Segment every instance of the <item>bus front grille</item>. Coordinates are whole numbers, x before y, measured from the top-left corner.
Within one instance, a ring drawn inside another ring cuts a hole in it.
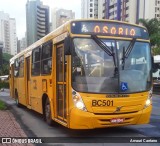
[[[128,122],[125,122],[121,123],[116,123],[116,125],[124,125],[125,123],[125,125],[129,124],[127,125],[131,124]],[[104,126],[110,126],[114,124],[109,123],[111,124],[100,124]]]
[[[131,114],[139,112],[137,111],[134,111],[130,112],[121,112],[109,113],[94,113],[94,115],[116,115],[127,114]]]
[[[124,121],[119,123],[113,123],[112,124],[111,119],[99,119],[99,124],[105,126],[110,126],[115,124],[118,125],[122,125],[126,124],[126,125],[131,123],[134,119],[133,117],[127,117],[129,118],[124,118]]]

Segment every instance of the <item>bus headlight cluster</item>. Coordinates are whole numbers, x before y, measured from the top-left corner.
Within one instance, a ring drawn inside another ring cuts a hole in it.
[[[146,108],[152,104],[152,88],[149,92],[147,100],[146,100],[144,108]]]
[[[151,100],[149,99],[147,99],[145,105],[147,107],[151,104]]]
[[[75,107],[81,110],[86,111],[87,111],[83,101],[80,95],[80,94],[73,90],[72,91],[72,96]]]

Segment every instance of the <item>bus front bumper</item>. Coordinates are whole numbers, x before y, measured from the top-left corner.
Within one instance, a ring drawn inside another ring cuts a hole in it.
[[[70,115],[70,124],[69,128],[74,129],[90,129],[99,128],[112,127],[128,125],[142,124],[146,124],[149,123],[152,107],[153,106],[150,106],[145,109],[142,110],[135,113],[127,114],[122,114],[114,115],[96,114],[79,110],[80,109],[74,108],[72,109]],[[122,123],[122,121],[118,123],[111,123],[112,119],[124,119]]]

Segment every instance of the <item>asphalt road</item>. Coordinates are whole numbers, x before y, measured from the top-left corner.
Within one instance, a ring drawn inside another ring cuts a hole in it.
[[[20,124],[26,133],[29,137],[51,137],[46,140],[51,141],[49,140],[57,142],[49,145],[59,146],[86,145],[88,146],[93,145],[97,146],[98,145],[102,146],[106,145],[116,145],[118,144],[119,146],[124,145],[134,146],[141,145],[150,146],[150,145],[154,146],[158,146],[160,144],[156,143],[119,143],[119,142],[123,142],[123,139],[125,142],[126,137],[135,138],[140,138],[159,137],[160,139],[160,95],[153,95],[153,108],[150,123],[145,125],[140,125],[128,126],[112,128],[99,129],[89,130],[71,130],[64,127],[58,124],[55,124],[55,125],[51,127],[46,124],[43,120],[42,116],[24,107],[25,108],[17,108],[14,101],[9,97],[9,93],[4,92],[0,92],[0,99],[6,102],[9,106],[11,112],[15,115],[16,119]],[[111,143],[109,144],[110,141],[113,141],[118,142],[117,144]]]

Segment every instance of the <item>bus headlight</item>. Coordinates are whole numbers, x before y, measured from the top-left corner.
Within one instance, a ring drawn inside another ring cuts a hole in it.
[[[87,111],[83,101],[80,95],[80,94],[73,90],[72,91],[72,96],[75,107],[81,110],[86,111]]]
[[[151,104],[151,100],[149,99],[147,99],[145,105],[147,107]]]
[[[152,90],[150,90],[149,93],[147,100],[146,100],[144,108],[146,108],[152,104]]]

